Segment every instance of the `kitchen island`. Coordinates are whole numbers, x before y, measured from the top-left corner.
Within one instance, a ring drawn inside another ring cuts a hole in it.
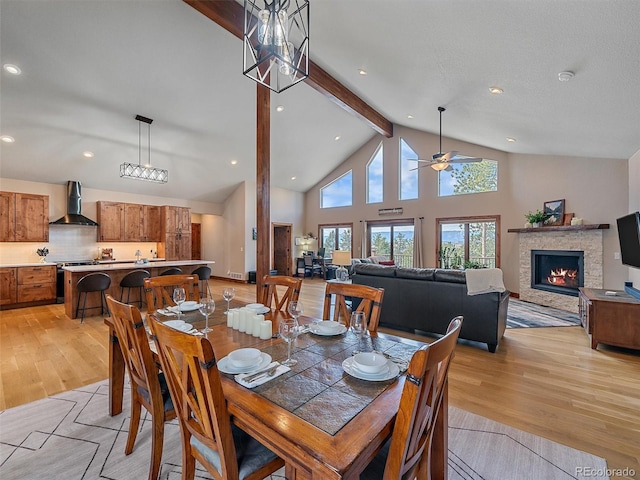
[[[169,267],[180,267],[184,274],[189,274],[199,266],[215,264],[213,260],[177,260],[175,261],[156,261],[145,263],[114,263],[91,265],[69,266],[63,267],[64,273],[64,296],[65,314],[70,318],[78,318],[76,309],[79,295],[77,288],[77,283],[84,275],[95,272],[102,272],[110,276],[111,280],[110,288],[104,294],[109,294],[115,299],[120,300],[121,294],[120,282],[124,276],[134,270],[143,269],[148,271],[151,276],[157,276]],[[100,297],[98,293],[91,293],[87,296],[85,316],[100,315]],[[133,303],[139,301],[139,291],[133,288],[128,302]]]

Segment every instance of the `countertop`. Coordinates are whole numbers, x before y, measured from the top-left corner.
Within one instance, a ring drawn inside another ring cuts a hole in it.
[[[141,268],[150,268],[197,265],[208,264],[215,264],[215,261],[211,260],[184,260],[180,261],[155,261],[147,263],[143,263],[139,264],[134,262],[126,263],[117,263],[111,262],[94,265],[71,266],[63,267],[63,270],[73,272],[102,272],[112,270],[123,270]]]
[[[2,264],[1,263],[0,268],[5,268],[26,267],[49,266],[56,266],[56,262],[44,262],[46,263],[38,262],[21,262],[19,263]]]

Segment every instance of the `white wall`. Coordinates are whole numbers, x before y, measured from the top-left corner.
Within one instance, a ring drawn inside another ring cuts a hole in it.
[[[640,149],[629,160],[629,204],[628,213],[640,211]],[[633,282],[635,288],[640,289],[640,269],[628,267],[628,280]]]

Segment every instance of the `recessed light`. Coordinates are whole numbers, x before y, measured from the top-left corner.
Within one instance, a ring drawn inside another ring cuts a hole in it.
[[[407,116],[408,119],[413,119],[414,117],[413,115],[409,114]]]
[[[559,73],[558,72],[558,77],[559,81],[564,82],[570,81],[575,75],[573,72],[569,71],[564,71]]]
[[[517,141],[516,140],[516,139],[512,137],[506,137],[506,139],[507,141],[512,143]]]
[[[86,158],[92,158],[94,157],[94,153],[90,151],[85,151],[81,154]]]
[[[296,180],[296,176],[292,176],[291,179],[292,180]]]
[[[367,71],[363,69],[359,69],[359,73],[361,76],[365,76],[367,75]]]
[[[237,160],[233,160],[229,163],[231,163],[231,165],[235,165],[239,162]]]
[[[14,143],[15,141],[16,140],[12,137],[8,135],[2,135],[1,137],[0,135],[0,140],[5,143]]]
[[[503,89],[499,87],[495,86],[493,86],[489,88],[490,93],[495,95],[499,95],[503,93]]]
[[[284,106],[280,105],[276,107],[276,111],[279,112],[285,111],[284,110]]]
[[[11,74],[15,75],[19,75],[21,74],[21,70],[18,66],[11,64],[4,64],[3,67],[5,71]]]
[[[336,141],[340,140],[341,136],[340,135],[336,135],[338,136],[335,136],[334,140]]]

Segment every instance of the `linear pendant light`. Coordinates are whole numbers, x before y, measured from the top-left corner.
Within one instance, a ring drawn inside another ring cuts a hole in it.
[[[150,128],[153,120],[149,118],[140,115],[136,115],[135,119],[138,121],[139,137],[138,160],[138,164],[126,163],[122,163],[120,166],[120,177],[141,180],[157,183],[168,183],[168,170],[156,168],[151,166],[150,155]],[[146,166],[141,164],[141,124],[145,122],[148,126],[148,157]]]

